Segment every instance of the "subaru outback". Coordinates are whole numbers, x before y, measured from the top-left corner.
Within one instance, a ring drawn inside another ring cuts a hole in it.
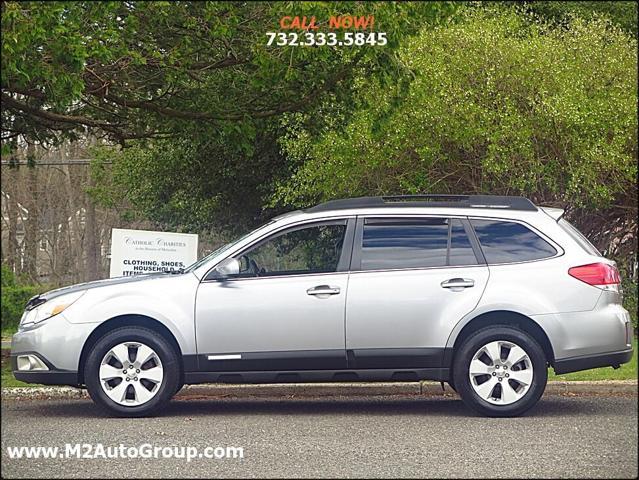
[[[431,380],[449,383],[471,409],[488,416],[517,416],[534,406],[544,392],[549,367],[559,374],[598,367],[617,367],[631,359],[633,333],[628,312],[622,307],[619,275],[614,262],[603,257],[579,231],[564,219],[561,209],[539,207],[524,197],[428,196],[371,197],[336,200],[280,216],[245,236],[222,247],[182,271],[102,280],[54,290],[34,297],[28,303],[12,343],[12,367],[15,378],[23,382],[85,386],[94,401],[112,415],[134,417],[157,413],[183,385],[208,382],[233,383],[420,381]]]

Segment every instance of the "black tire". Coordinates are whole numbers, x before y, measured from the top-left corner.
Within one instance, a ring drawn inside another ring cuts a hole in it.
[[[471,335],[464,341],[455,354],[453,366],[453,378],[456,389],[465,404],[475,411],[483,415],[493,417],[511,417],[521,415],[536,404],[544,392],[547,380],[547,363],[545,353],[536,340],[524,331],[512,327],[501,325],[482,328]],[[533,370],[533,378],[528,390],[520,399],[511,404],[505,405],[496,405],[485,400],[478,395],[472,387],[469,375],[470,362],[477,351],[485,345],[495,340],[501,340],[515,343],[525,350],[529,357]]]
[[[180,385],[180,366],[178,356],[172,346],[158,333],[150,329],[142,327],[121,327],[108,333],[98,340],[87,357],[85,368],[85,384],[92,399],[101,409],[111,416],[126,417],[140,417],[153,415],[169,402]],[[107,395],[100,384],[99,371],[102,360],[113,347],[124,342],[141,342],[154,350],[162,363],[163,377],[157,392],[148,402],[137,406],[129,406],[118,404]]]

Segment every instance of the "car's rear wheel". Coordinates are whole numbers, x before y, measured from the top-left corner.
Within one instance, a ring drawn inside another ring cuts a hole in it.
[[[478,330],[464,341],[456,354],[453,367],[455,387],[464,402],[475,411],[487,416],[504,417],[520,415],[535,405],[545,390],[547,379],[547,365],[544,351],[534,338],[525,332],[508,326],[495,326]]]
[[[85,382],[92,399],[103,409],[112,415],[128,417],[134,417],[151,415],[167,404],[178,388],[180,375],[177,353],[163,337],[154,331],[143,327],[123,327],[110,332],[98,340],[89,354],[85,365]]]

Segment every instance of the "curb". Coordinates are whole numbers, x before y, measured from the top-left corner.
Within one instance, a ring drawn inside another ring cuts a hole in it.
[[[317,383],[295,384],[266,384],[262,385],[244,384],[207,384],[186,386],[176,395],[176,399],[190,399],[214,397],[237,398],[260,397],[285,397],[290,398],[301,397],[388,396],[392,395],[438,397],[452,397],[457,395],[448,384],[444,384],[444,390],[439,382],[398,382],[394,383]],[[625,380],[623,381],[554,381],[548,382],[544,395],[549,396],[555,395],[576,396],[581,395],[638,396],[638,384],[636,380]],[[84,399],[89,397],[87,390],[71,387],[6,387],[1,390],[2,399]]]
[[[617,381],[556,381],[548,382],[545,394],[548,395],[631,395],[638,396],[638,384],[637,380],[619,380]]]

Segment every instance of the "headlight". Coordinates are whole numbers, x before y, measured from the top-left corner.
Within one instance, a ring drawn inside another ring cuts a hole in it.
[[[25,311],[20,322],[20,326],[24,326],[38,323],[61,313],[80,298],[87,290],[82,290],[82,291],[65,294],[45,302],[29,311]]]

